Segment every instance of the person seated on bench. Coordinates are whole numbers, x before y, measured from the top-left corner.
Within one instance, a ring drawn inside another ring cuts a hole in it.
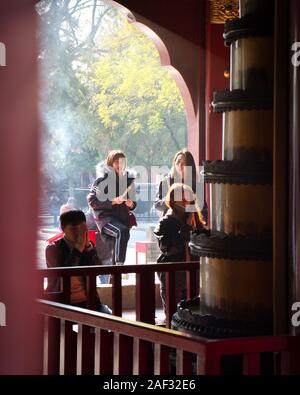
[[[71,210],[60,215],[60,222],[64,235],[62,238],[48,245],[45,250],[47,267],[89,266],[94,265],[100,265],[101,263],[94,246],[89,240],[85,214],[80,210]],[[71,304],[77,307],[86,307],[87,297],[85,278],[79,276],[71,277]],[[54,292],[59,292],[59,278],[48,279],[48,284],[47,291]],[[107,305],[101,303],[98,297],[97,304],[97,310],[102,313],[109,314],[113,313]]]
[[[135,209],[136,205],[135,198],[135,173],[131,170],[126,169],[126,158],[124,153],[119,150],[114,150],[109,152],[105,162],[97,165],[97,178],[93,184],[90,192],[87,197],[89,206],[93,211],[96,224],[101,234],[109,237],[115,240],[114,246],[115,252],[114,261],[116,265],[123,265],[125,261],[127,246],[130,235],[130,216],[129,212]]]

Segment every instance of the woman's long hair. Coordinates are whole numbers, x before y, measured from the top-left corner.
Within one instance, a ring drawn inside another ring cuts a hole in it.
[[[173,210],[175,214],[178,212],[178,205],[176,202],[180,201],[184,201],[189,204],[185,206],[193,206],[196,208],[192,211],[187,211],[194,215],[195,224],[194,225],[195,228],[204,227],[205,223],[199,207],[196,194],[193,191],[191,187],[185,184],[175,183],[170,187],[166,196],[165,202],[167,207]],[[188,195],[188,199],[185,198],[186,193]]]
[[[191,174],[192,178],[191,178],[191,182],[189,182],[190,180],[182,180],[183,182],[188,183],[188,184],[192,189],[194,193],[196,192],[197,176],[196,167],[194,159],[192,153],[185,148],[176,153],[173,159],[172,167],[170,173],[172,178],[176,180],[177,178],[178,180],[180,176],[177,174],[176,169],[175,163],[178,157],[178,156],[182,155],[184,158],[185,163],[185,167],[187,167],[191,170]]]

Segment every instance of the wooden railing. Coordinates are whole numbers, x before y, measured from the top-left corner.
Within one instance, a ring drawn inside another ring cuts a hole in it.
[[[263,337],[232,339],[210,340],[139,322],[131,321],[118,317],[48,301],[40,300],[38,304],[38,312],[44,316],[44,374],[121,374],[136,375],[155,374],[159,375],[168,374],[195,374],[216,375],[221,374],[224,366],[224,356],[240,356],[243,362],[241,373],[248,375],[257,375],[264,372],[259,362],[268,354],[270,358],[271,374],[300,374],[300,338],[284,336],[278,337]],[[74,324],[78,325],[77,334],[74,330]],[[230,362],[226,361],[230,369]]]
[[[186,276],[187,298],[189,299],[198,295],[199,271],[199,262],[175,263],[114,266],[88,266],[64,268],[52,268],[39,270],[42,297],[48,299],[68,304],[70,303],[70,280],[71,276],[79,276],[86,277],[88,297],[87,308],[94,310],[96,305],[96,277],[103,274],[111,274],[112,280],[112,310],[114,315],[118,316],[122,316],[122,290],[121,277],[123,273],[136,273],[136,320],[152,324],[155,324],[155,272],[166,272],[166,327],[170,328],[172,316],[176,310],[175,289],[175,275],[177,271],[186,271]],[[42,289],[44,278],[51,278],[54,277],[62,277],[62,292],[45,295]]]

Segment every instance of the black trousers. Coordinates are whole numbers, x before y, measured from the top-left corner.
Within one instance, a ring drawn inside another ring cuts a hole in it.
[[[102,227],[101,232],[111,237],[115,238],[115,262],[119,262],[124,263],[126,258],[126,254],[128,241],[130,236],[129,229],[128,227],[112,217],[106,225]]]

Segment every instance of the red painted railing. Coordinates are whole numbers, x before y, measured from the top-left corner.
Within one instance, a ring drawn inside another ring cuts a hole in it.
[[[272,374],[300,374],[300,338],[284,336],[278,337],[264,337],[233,339],[209,340],[162,328],[149,324],[123,319],[119,317],[106,315],[93,311],[74,307],[40,299],[38,309],[44,317],[44,351],[43,368],[44,374],[126,374],[130,375],[159,374],[193,374],[217,375],[222,373],[222,359],[226,356],[242,356],[243,360],[242,373],[256,375],[262,372],[260,364],[262,354],[268,353],[271,358]],[[73,327],[74,323],[78,323],[78,333],[74,332]]]
[[[155,323],[155,271],[166,272],[166,326],[170,327],[172,316],[176,310],[175,289],[175,273],[178,271],[186,271],[187,293],[187,298],[192,298],[198,295],[198,278],[199,262],[187,262],[183,263],[173,263],[137,265],[111,266],[92,266],[86,267],[52,268],[39,270],[42,289],[44,277],[62,277],[62,293],[49,294],[42,297],[67,304],[70,302],[70,276],[82,276],[87,278],[88,298],[87,308],[94,310],[96,305],[96,276],[104,274],[111,274],[112,278],[112,306],[113,314],[117,316],[122,316],[122,290],[121,277],[123,273],[136,273],[136,320],[152,324]]]

